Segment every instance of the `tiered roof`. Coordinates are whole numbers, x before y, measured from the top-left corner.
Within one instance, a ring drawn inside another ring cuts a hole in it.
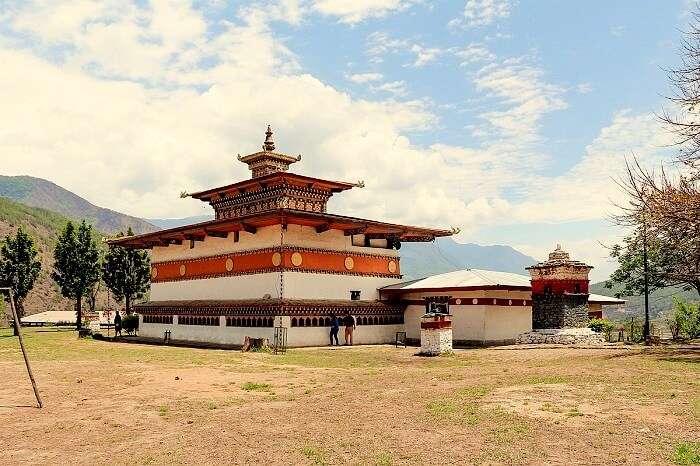
[[[180,243],[184,240],[203,240],[205,236],[226,237],[228,233],[242,231],[255,233],[258,228],[280,224],[284,226],[292,224],[314,227],[318,233],[332,229],[341,230],[347,235],[363,234],[370,238],[384,238],[396,241],[431,241],[438,237],[454,235],[458,230],[451,230],[414,227],[326,213],[326,203],[333,194],[365,185],[361,182],[353,183],[326,180],[287,172],[290,164],[300,160],[301,156],[295,157],[276,152],[271,129],[268,125],[263,151],[237,158],[249,166],[252,173],[251,179],[194,193],[189,196],[210,204],[214,209],[216,216],[215,220],[141,235],[114,239],[109,243],[136,248],[148,248]]]

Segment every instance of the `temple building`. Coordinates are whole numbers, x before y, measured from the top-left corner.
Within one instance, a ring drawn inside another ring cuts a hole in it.
[[[328,344],[329,315],[351,313],[363,328],[355,334],[355,343],[379,343],[393,341],[397,331],[403,330],[404,310],[402,304],[379,301],[378,289],[401,280],[398,250],[402,241],[423,242],[454,234],[454,230],[407,226],[327,213],[327,201],[334,195],[364,184],[333,181],[295,174],[288,171],[290,165],[300,160],[300,156],[291,156],[276,151],[272,130],[268,127],[262,151],[238,158],[253,172],[250,179],[192,194],[192,198],[209,203],[215,211],[215,220],[114,240],[110,244],[151,250],[152,275],[150,301],[134,308],[141,318],[140,336],[162,338],[165,330],[171,330],[171,339],[238,345],[247,337],[272,338],[273,325],[286,327],[289,347]]]
[[[436,229],[395,224],[328,213],[326,204],[334,194],[363,186],[362,182],[352,183],[320,179],[289,172],[289,166],[302,158],[277,152],[269,126],[261,151],[237,158],[251,169],[252,178],[188,195],[213,207],[215,220],[150,233],[111,240],[109,244],[151,250],[151,301],[134,306],[140,317],[140,336],[162,339],[167,330],[172,340],[240,346],[246,337],[273,339],[277,329],[285,329],[287,346],[313,346],[329,344],[330,315],[352,314],[358,323],[354,344],[394,343],[397,332],[405,332],[408,342],[419,342],[421,317],[426,313],[451,313],[454,343],[460,345],[514,344],[520,335],[543,326],[587,323],[592,302],[588,292],[588,266],[568,259],[568,255],[558,248],[548,262],[530,267],[531,276],[471,269],[462,270],[402,283],[399,250],[402,242],[425,242],[454,234],[458,230]],[[611,303],[612,298],[598,297],[598,306]]]

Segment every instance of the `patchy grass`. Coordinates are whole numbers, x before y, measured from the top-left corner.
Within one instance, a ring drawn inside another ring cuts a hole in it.
[[[308,446],[301,449],[305,457],[310,460],[316,465],[324,465],[328,464],[324,452],[317,448]]]
[[[242,389],[246,391],[263,391],[267,392],[271,391],[271,387],[270,384],[264,383],[247,382],[242,385]]]
[[[672,460],[675,464],[684,465],[700,464],[700,443],[686,442],[676,445]]]
[[[527,384],[561,384],[569,382],[566,377],[555,375],[539,375],[537,376],[532,376],[527,379]]]
[[[0,400],[0,429],[5,457],[13,464],[54,464],[69,458],[81,464],[105,464],[117,458],[132,458],[135,463],[172,464],[197,463],[212,464],[265,462],[271,464],[382,464],[597,464],[608,459],[627,464],[693,463],[697,458],[700,427],[700,347],[626,347],[617,349],[515,348],[456,350],[449,356],[432,358],[414,357],[416,349],[387,346],[293,349],[284,355],[111,343],[78,338],[73,331],[54,329],[24,329],[29,353],[46,409],[32,409],[33,397],[17,342],[9,330],[0,330]],[[85,436],[83,432],[99,432],[100,436]]]

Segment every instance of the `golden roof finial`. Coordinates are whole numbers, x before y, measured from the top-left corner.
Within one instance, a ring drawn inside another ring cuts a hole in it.
[[[266,151],[270,152],[275,150],[275,146],[274,141],[272,137],[273,133],[271,129],[270,125],[267,126],[266,137],[262,147],[264,151]]]

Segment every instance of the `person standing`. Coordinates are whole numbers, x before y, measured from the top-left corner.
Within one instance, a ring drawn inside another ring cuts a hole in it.
[[[122,320],[120,314],[120,313],[117,309],[115,312],[114,322],[115,330],[115,339],[117,335],[121,336]]]
[[[331,323],[330,321],[331,326],[330,331],[330,344],[332,347],[335,339],[335,345],[339,345],[338,335],[339,329],[339,320],[337,316],[333,313],[330,317]]]
[[[345,345],[353,345],[353,333],[356,326],[355,318],[349,314],[349,310],[344,317],[343,322],[345,326]]]

